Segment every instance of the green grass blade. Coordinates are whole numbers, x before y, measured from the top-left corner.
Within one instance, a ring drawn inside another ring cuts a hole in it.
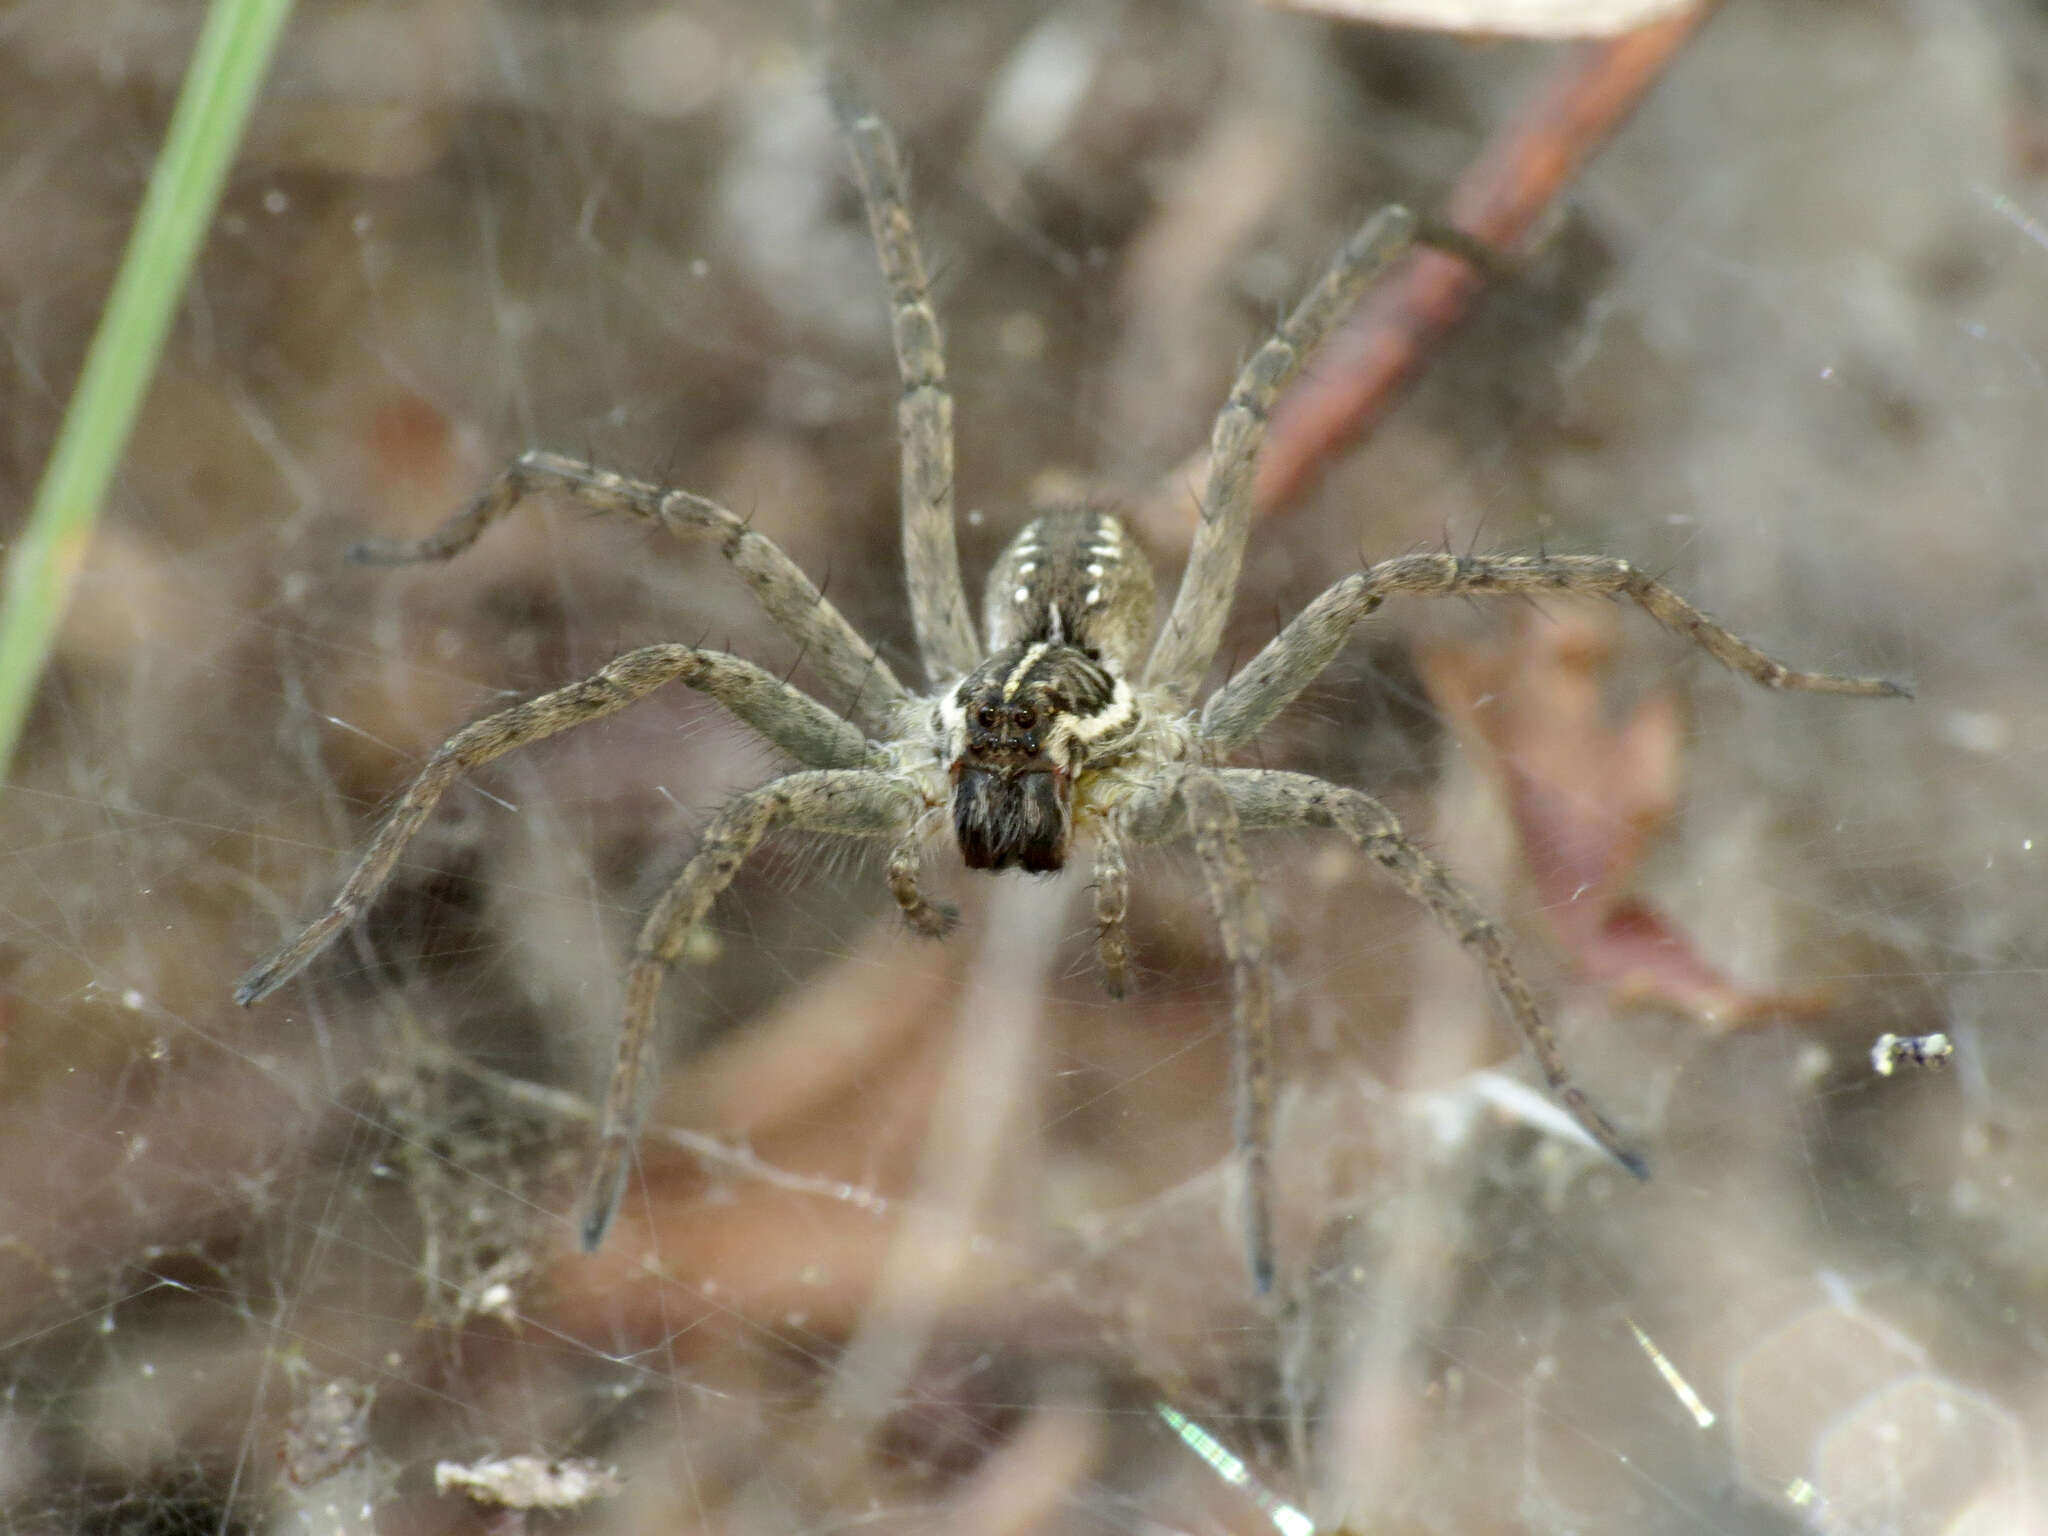
[[[199,40],[123,261],[23,531],[9,552],[0,597],[0,779],[4,781],[110,482],[125,449],[140,403],[263,77],[292,0],[215,0]]]

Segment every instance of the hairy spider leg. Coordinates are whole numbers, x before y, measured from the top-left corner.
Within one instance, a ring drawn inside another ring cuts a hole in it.
[[[609,1230],[621,1198],[643,1112],[641,1086],[663,980],[684,951],[688,939],[747,858],[770,832],[786,828],[874,838],[900,837],[926,809],[909,785],[870,771],[798,771],[727,801],[707,830],[697,852],[651,910],[637,940],[627,982],[623,1024],[606,1094],[579,1227],[583,1249],[595,1252]]]
[[[328,908],[291,941],[246,973],[234,991],[237,1003],[250,1006],[294,977],[364,910],[390,878],[401,853],[457,776],[508,752],[618,711],[668,682],[679,681],[708,695],[799,761],[821,767],[845,767],[867,761],[869,749],[862,732],[798,690],[752,664],[723,653],[674,644],[650,646],[620,655],[591,677],[497,712],[460,730],[435,751],[378,830],[364,856]]]
[[[947,385],[942,335],[909,210],[900,154],[893,136],[882,119],[853,100],[846,82],[835,78],[829,89],[853,162],[889,295],[893,342],[902,384],[897,413],[901,469],[902,540],[912,621],[929,684],[936,686],[968,673],[980,655],[959,565],[954,518],[953,401]]]
[[[1094,913],[1097,929],[1098,972],[1102,987],[1113,1000],[1126,996],[1129,947],[1126,920],[1129,897],[1129,868],[1122,835],[1114,818],[1109,818],[1098,829],[1094,868]]]
[[[729,510],[701,496],[626,477],[559,454],[536,450],[524,453],[497,476],[481,494],[432,533],[417,540],[371,539],[351,547],[350,558],[359,563],[382,565],[446,561],[467,548],[493,523],[537,494],[556,493],[595,513],[623,513],[651,521],[683,540],[712,538],[774,623],[795,642],[850,717],[873,735],[885,732],[907,693],[890,668],[781,548]]]
[[[1250,741],[1331,662],[1355,626],[1393,593],[1439,596],[1565,594],[1631,599],[1668,631],[1697,645],[1725,666],[1763,686],[1780,690],[1869,697],[1911,697],[1908,687],[1890,679],[1795,670],[1783,664],[1623,558],[1581,555],[1477,556],[1431,553],[1393,557],[1343,579],[1315,599],[1247,664],[1211,695],[1202,713],[1202,738],[1215,751],[1229,751]]]
[[[950,904],[930,902],[923,897],[918,876],[924,855],[936,832],[947,823],[948,813],[945,806],[931,806],[924,811],[894,848],[888,864],[887,876],[892,895],[909,926],[922,936],[941,939],[953,931],[959,921],[959,910]]]
[[[1649,1166],[1573,1082],[1553,1034],[1492,921],[1446,869],[1409,839],[1392,811],[1370,795],[1304,774],[1273,770],[1226,769],[1216,775],[1245,829],[1320,827],[1341,831],[1474,957],[1535,1056],[1554,1095],[1595,1143],[1637,1178],[1648,1178]]]
[[[1275,398],[1361,295],[1412,243],[1416,219],[1407,209],[1392,205],[1373,214],[1342,247],[1329,269],[1242,369],[1212,431],[1208,477],[1193,542],[1177,594],[1143,673],[1144,682],[1187,704],[1214,659],[1235,592],[1252,514],[1253,472]]]
[[[1271,970],[1267,919],[1262,901],[1241,844],[1238,811],[1219,773],[1198,768],[1181,776],[1178,791],[1232,977],[1231,1079],[1235,1141],[1240,1148],[1247,1251],[1253,1284],[1261,1296],[1270,1293],[1275,1275],[1272,1211],[1273,1069]]]

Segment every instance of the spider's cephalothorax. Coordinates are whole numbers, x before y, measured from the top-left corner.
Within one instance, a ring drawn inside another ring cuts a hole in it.
[[[952,808],[956,840],[969,868],[995,870],[1017,866],[1036,874],[1063,868],[1072,834],[1072,795],[1078,774],[1119,757],[1136,735],[1140,706],[1124,674],[1151,630],[1155,590],[1149,568],[1116,515],[1093,507],[1048,512],[1028,525],[1003,553],[990,574],[984,606],[992,653],[951,692],[942,711],[951,750]]]
[[[1644,1165],[1570,1079],[1553,1037],[1497,930],[1438,862],[1407,839],[1393,813],[1365,792],[1295,773],[1226,766],[1334,660],[1352,629],[1393,593],[1624,596],[1729,666],[1772,688],[1881,697],[1905,691],[1888,680],[1791,671],[1619,558],[1404,555],[1347,576],[1316,599],[1194,712],[1193,701],[1221,640],[1252,517],[1255,458],[1278,391],[1414,234],[1409,213],[1387,208],[1364,223],[1307,296],[1245,365],[1213,429],[1208,476],[1185,572],[1155,642],[1153,577],[1122,522],[1095,506],[1047,512],[1019,533],[991,572],[978,636],[960,577],[953,521],[952,410],[937,322],[905,203],[900,160],[886,127],[842,92],[835,95],[891,296],[899,370],[903,540],[911,616],[930,693],[906,685],[783,551],[723,506],[552,454],[526,453],[440,530],[418,541],[372,542],[358,557],[380,563],[449,559],[536,490],[644,518],[684,537],[712,539],[822,680],[825,702],[737,657],[684,644],[649,645],[617,657],[596,674],[470,723],[430,756],[327,911],[244,977],[236,997],[248,1005],[292,979],[384,888],[407,844],[459,776],[519,747],[612,713],[672,681],[705,692],[803,766],[728,802],[705,832],[701,847],[649,913],[637,941],[580,1231],[588,1249],[604,1239],[631,1169],[642,1114],[640,1085],[661,984],[744,859],[778,829],[886,840],[889,888],[913,929],[943,936],[953,916],[921,893],[921,864],[950,804],[958,849],[975,869],[1059,870],[1078,834],[1093,841],[1096,944],[1106,987],[1121,996],[1127,967],[1128,847],[1184,839],[1191,845],[1231,964],[1234,1116],[1245,1170],[1247,1255],[1259,1290],[1274,1280],[1269,1194],[1273,1096],[1268,928],[1241,833],[1313,827],[1340,833],[1468,947],[1525,1036],[1553,1090],[1590,1138],[1639,1174]]]

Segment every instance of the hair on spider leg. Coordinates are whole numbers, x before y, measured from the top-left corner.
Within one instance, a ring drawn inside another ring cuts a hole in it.
[[[958,258],[942,250],[937,256],[927,258],[927,276],[932,290],[936,295],[949,287],[952,275],[958,265]]]
[[[817,603],[823,605],[827,603],[831,587],[836,571],[835,567],[828,565],[820,575],[817,585]]]
[[[865,659],[860,678],[842,706],[835,711],[841,718],[851,722],[864,697],[867,686],[879,675],[880,659],[878,655],[870,655]],[[829,608],[829,594],[836,568],[828,566],[818,579],[815,606],[821,609]],[[790,683],[809,651],[810,643],[808,638],[783,678],[784,684]]]
[[[676,483],[676,468],[683,451],[684,441],[683,433],[680,428],[671,436],[667,456],[663,461],[660,474],[655,483],[672,486]]]
[[[785,685],[789,684],[805,660],[809,650],[809,644],[807,640],[799,649],[789,666],[783,674],[781,680]]]
[[[843,706],[834,711],[842,719],[852,724],[855,712],[861,703],[866,687],[875,674],[872,661],[850,695],[846,696]]]
[[[1480,541],[1487,530],[1495,509],[1489,502],[1481,501],[1479,512],[1473,523],[1464,553],[1467,558],[1477,555],[1480,551]],[[1448,522],[1445,526],[1446,539],[1449,537]]]

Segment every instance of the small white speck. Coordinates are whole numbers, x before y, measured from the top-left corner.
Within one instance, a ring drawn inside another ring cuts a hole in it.
[[[262,199],[262,205],[266,213],[274,215],[283,214],[290,206],[289,196],[281,189],[273,188],[266,192]]]
[[[984,521],[985,516],[981,509],[975,508],[966,511],[963,518],[969,527],[980,527]]]
[[[1028,588],[1020,586],[1015,589],[1013,596],[1013,601],[1019,604],[1027,602],[1029,598]]]
[[[355,215],[351,222],[351,230],[356,236],[361,237],[367,235],[373,226],[373,216],[365,211]]]
[[[1034,573],[1038,564],[1034,561],[1027,561],[1019,566],[1018,573],[1020,577],[1027,577]]]
[[[500,1280],[485,1288],[478,1298],[479,1311],[509,1319],[514,1300],[514,1294],[510,1286]]]
[[[122,1005],[132,1011],[140,1011],[146,1006],[146,1000],[140,989],[130,988],[124,991],[121,998]]]
[[[1087,575],[1098,580],[1103,576],[1105,567],[1100,563],[1091,563],[1086,568]]]
[[[691,276],[700,279],[708,276],[710,269],[708,261],[700,257],[691,261],[688,269]]]
[[[1101,600],[1101,588],[1097,586],[1090,588],[1085,597],[1085,602],[1089,605],[1097,605]]]

